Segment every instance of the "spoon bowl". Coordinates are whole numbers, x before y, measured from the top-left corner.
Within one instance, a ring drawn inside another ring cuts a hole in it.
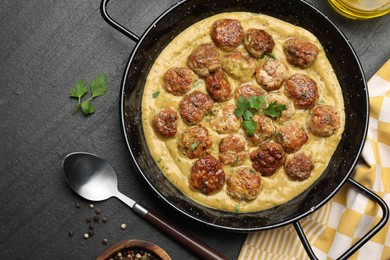
[[[63,166],[66,178],[69,184],[74,191],[84,198],[93,201],[100,201],[105,200],[118,194],[117,185],[117,177],[115,172],[111,165],[101,158],[95,155],[87,153],[71,153],[64,158]]]

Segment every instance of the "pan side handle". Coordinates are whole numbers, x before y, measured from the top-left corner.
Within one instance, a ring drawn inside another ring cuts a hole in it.
[[[353,254],[361,247],[371,238],[384,227],[387,222],[389,218],[389,209],[385,201],[384,201],[377,195],[373,192],[351,178],[347,178],[350,184],[364,195],[379,204],[382,210],[382,216],[380,221],[364,236],[351,247],[337,259],[347,259]],[[307,239],[301,226],[297,220],[293,224],[296,231],[310,259],[318,259],[314,253]]]
[[[140,38],[139,36],[127,29],[117,22],[110,17],[107,12],[107,6],[110,0],[102,0],[100,7],[100,10],[102,15],[106,22],[123,34],[131,39],[136,42],[139,42]]]

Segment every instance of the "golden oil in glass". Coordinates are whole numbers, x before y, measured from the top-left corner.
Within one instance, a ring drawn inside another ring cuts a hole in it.
[[[337,12],[346,17],[354,19],[368,19],[378,17],[386,14],[390,12],[390,0],[327,0],[330,4]]]

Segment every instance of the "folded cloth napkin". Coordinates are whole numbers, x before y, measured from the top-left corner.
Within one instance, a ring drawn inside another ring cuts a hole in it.
[[[380,220],[382,213],[379,205],[358,192],[349,185],[343,185],[339,192],[327,203],[317,211],[300,221],[302,227],[311,245],[314,252],[319,259],[336,259],[371,229]],[[365,163],[359,164],[353,174],[353,179],[376,193],[390,205],[390,58],[377,73],[369,80],[368,85],[370,97],[370,114],[368,134],[362,154]],[[284,227],[255,233],[249,233],[243,245],[238,260],[257,259],[309,259],[292,224]],[[388,223],[381,230],[353,255],[350,259],[390,259],[390,224]]]

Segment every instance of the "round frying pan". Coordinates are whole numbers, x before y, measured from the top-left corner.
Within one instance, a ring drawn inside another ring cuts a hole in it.
[[[351,255],[384,226],[389,216],[388,208],[385,202],[372,192],[353,180],[350,176],[357,162],[363,147],[368,126],[369,110],[368,92],[365,77],[358,59],[353,49],[341,31],[325,16],[316,8],[301,0],[282,0],[278,1],[270,0],[255,1],[249,0],[226,0],[222,1],[208,0],[196,0],[180,1],[158,17],[140,37],[125,28],[108,16],[106,8],[109,0],[103,0],[101,7],[102,14],[108,23],[137,43],[128,61],[123,78],[121,93],[121,117],[125,139],[129,149],[134,166],[155,192],[176,210],[189,217],[210,226],[232,231],[243,232],[259,231],[278,227],[292,223],[301,239],[306,250],[311,257],[315,257],[298,221],[322,206],[347,182],[380,205],[383,211],[382,220],[341,257],[347,257]],[[319,40],[323,46],[327,56],[334,69],[342,89],[345,106],[346,121],[345,128],[342,138],[328,166],[319,179],[304,192],[290,201],[274,208],[252,213],[237,213],[225,212],[209,208],[197,203],[184,195],[167,180],[151,156],[143,133],[141,108],[143,89],[149,70],[163,49],[168,45],[170,41],[185,29],[198,21],[218,13],[240,11],[266,14],[304,28],[313,33]]]

